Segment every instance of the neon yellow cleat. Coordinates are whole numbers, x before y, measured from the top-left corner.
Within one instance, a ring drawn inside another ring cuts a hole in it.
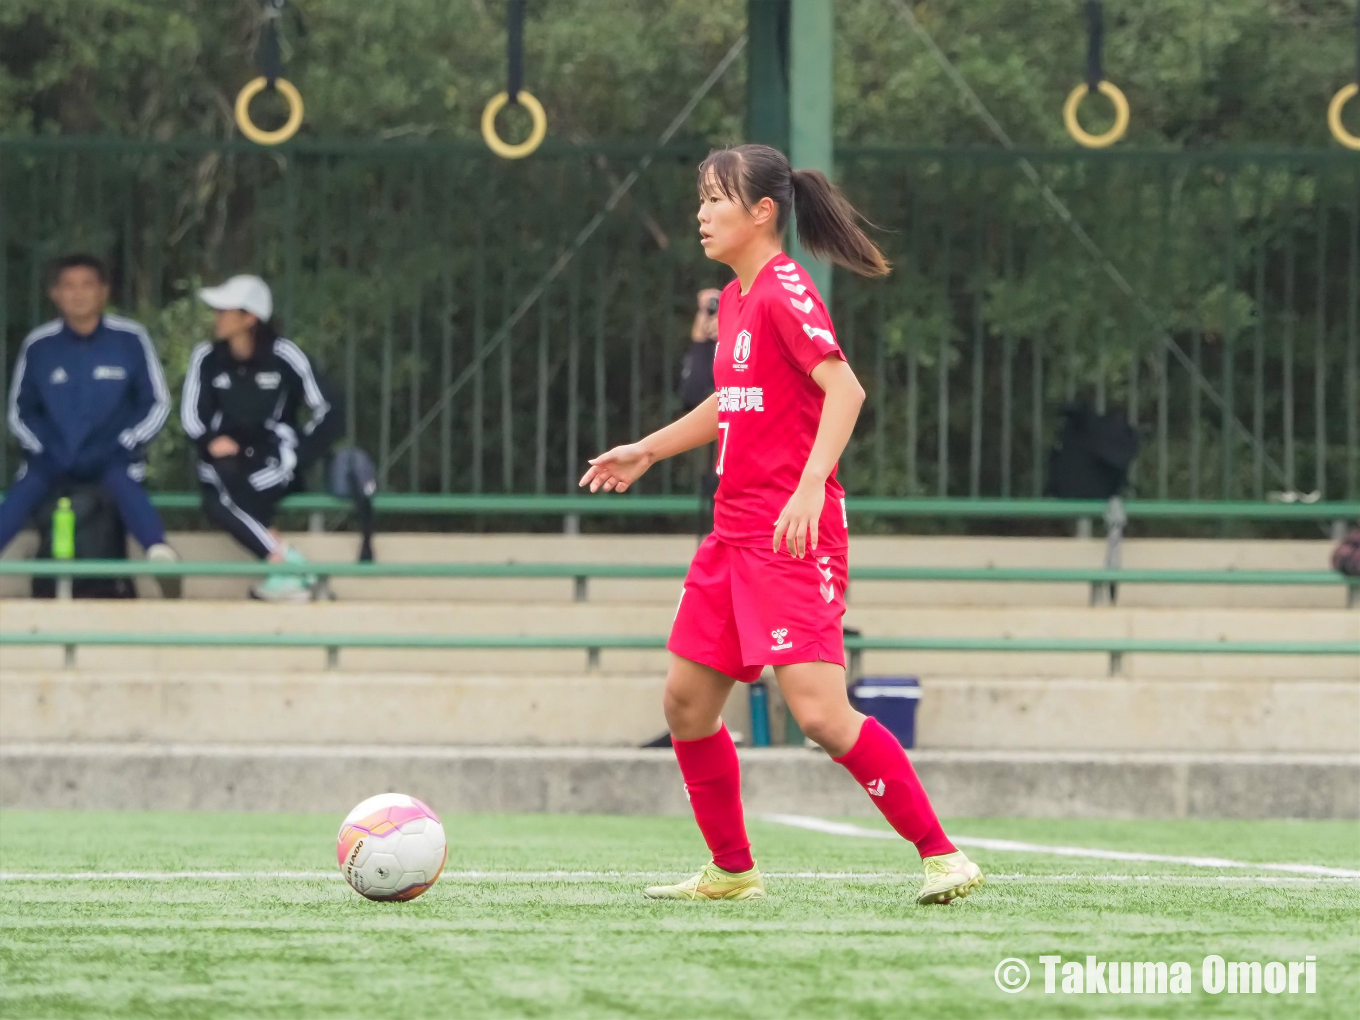
[[[923,858],[925,880],[917,896],[917,904],[946,904],[957,898],[966,897],[984,881],[979,867],[968,859],[961,850],[954,853]]]
[[[709,862],[694,876],[678,884],[647,887],[644,891],[644,896],[651,899],[688,900],[745,900],[765,897],[764,883],[757,865],[746,872],[735,873],[726,871]]]

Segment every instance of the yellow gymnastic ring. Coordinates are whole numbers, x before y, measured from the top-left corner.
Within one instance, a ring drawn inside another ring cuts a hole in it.
[[[518,101],[531,115],[533,124],[529,137],[523,142],[511,145],[502,140],[497,133],[495,121],[498,114],[510,101],[507,92],[500,92],[490,100],[484,110],[481,123],[482,133],[487,144],[494,153],[506,159],[518,159],[528,156],[536,150],[545,138],[547,125],[545,112],[542,106],[532,94],[521,89],[518,94]]]
[[[1088,89],[1085,84],[1079,85],[1070,93],[1064,105],[1063,114],[1065,125],[1075,141],[1088,148],[1103,148],[1115,143],[1125,134],[1129,121],[1129,106],[1126,98],[1118,87],[1103,79],[1097,86],[1098,91],[1112,101],[1115,107],[1116,118],[1113,127],[1102,135],[1092,135],[1083,129],[1077,120],[1077,110]]]
[[[250,118],[249,106],[254,97],[267,87],[266,77],[261,76],[252,80],[241,89],[235,104],[235,116],[238,127],[246,138],[260,145],[277,145],[290,139],[298,130],[303,120],[304,106],[299,92],[288,80],[281,78],[275,79],[275,86],[289,103],[289,116],[287,122],[278,130],[266,131],[258,128]]]
[[[1339,89],[1331,101],[1328,110],[1328,123],[1332,133],[1338,142],[1347,147],[1354,150],[1360,150],[1360,137],[1348,131],[1342,121],[1342,111],[1347,102],[1360,92],[1360,84],[1353,82]]]

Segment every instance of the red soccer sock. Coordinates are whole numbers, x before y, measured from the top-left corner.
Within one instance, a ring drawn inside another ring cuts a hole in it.
[[[740,766],[735,746],[724,723],[713,735],[695,740],[673,740],[673,745],[695,818],[718,867],[730,872],[744,872],[754,867],[746,832],[740,793]]]
[[[874,718],[866,718],[855,744],[847,754],[835,760],[846,768],[869,794],[874,803],[897,832],[915,845],[922,858],[951,853],[956,849],[944,833],[931,804],[904,750],[893,735]]]

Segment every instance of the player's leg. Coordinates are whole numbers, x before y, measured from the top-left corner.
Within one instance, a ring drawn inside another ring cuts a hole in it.
[[[899,741],[876,720],[857,712],[849,703],[843,665],[833,662],[817,661],[775,666],[776,675],[785,700],[804,734],[819,744],[854,777],[896,831],[916,846],[925,866],[926,880],[918,896],[918,902],[943,902],[967,895],[982,882],[980,870],[948,840],[926,793]]]
[[[647,887],[643,894],[653,899],[749,899],[764,896],[763,882],[751,855],[740,794],[740,767],[735,745],[720,715],[736,680],[714,668],[673,653],[664,696],[664,708],[674,748],[693,813],[713,859],[696,874],[676,884]]]
[[[25,528],[32,513],[49,495],[60,476],[41,457],[34,457],[26,461],[0,503],[0,553],[4,550],[17,534]]]
[[[751,854],[740,794],[740,767],[735,745],[720,715],[736,680],[715,669],[673,653],[664,696],[664,707],[675,753],[694,816],[712,856],[711,864],[681,883],[646,888],[648,898],[681,899],[745,899],[763,896],[763,885]]]
[[[116,459],[106,466],[99,476],[99,483],[114,499],[124,526],[142,546],[148,560],[165,563],[177,562],[179,557],[167,543],[163,524],[144,486],[146,467],[145,461],[128,462]],[[182,577],[167,574],[156,579],[164,598],[179,598],[182,593]]]
[[[731,608],[729,549],[710,536],[697,551],[685,583],[668,644],[672,657],[664,695],[664,707],[674,749],[694,815],[714,859],[696,875],[678,885],[649,887],[644,893],[651,898],[698,899],[748,899],[763,895],[763,884],[750,852],[740,794],[740,768],[735,746],[720,714],[737,680],[755,680],[761,669],[743,666]]]
[[[673,654],[664,696],[664,709],[674,749],[695,818],[718,867],[729,872],[746,872],[753,866],[740,795],[740,767],[735,745],[719,715],[736,681],[713,668]]]
[[[126,528],[146,551],[165,544],[165,531],[158,513],[152,505],[142,480],[145,476],[145,463],[114,460],[105,467],[98,479],[102,486],[113,498]]]
[[[264,523],[247,513],[234,496],[240,492],[240,484],[228,485],[233,476],[229,468],[200,461],[198,465],[198,474],[201,484],[201,507],[205,516],[211,524],[226,532],[242,546],[259,559],[266,560],[281,547]]]

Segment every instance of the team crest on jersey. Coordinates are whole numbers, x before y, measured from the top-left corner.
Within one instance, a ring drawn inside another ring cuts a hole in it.
[[[733,354],[734,367],[740,371],[746,369],[751,350],[751,335],[749,331],[744,330],[736,337]]]
[[[255,380],[258,387],[264,390],[273,390],[278,388],[281,378],[280,373],[276,372],[260,372],[256,374]]]
[[[97,380],[116,380],[125,379],[127,374],[125,369],[120,366],[96,366],[93,372],[93,378]]]

